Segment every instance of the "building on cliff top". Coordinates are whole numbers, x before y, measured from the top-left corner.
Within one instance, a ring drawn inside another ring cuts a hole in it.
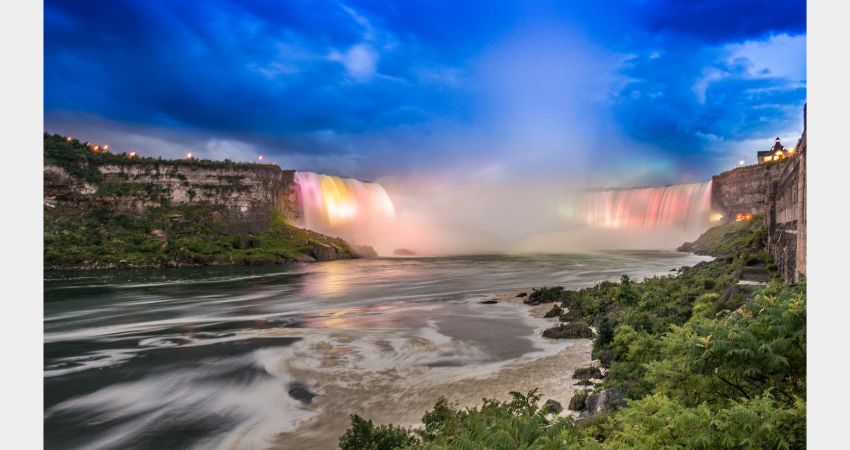
[[[759,164],[773,161],[777,161],[793,155],[795,151],[795,148],[787,149],[782,145],[779,137],[775,138],[775,143],[768,151],[757,151],[757,160]]]

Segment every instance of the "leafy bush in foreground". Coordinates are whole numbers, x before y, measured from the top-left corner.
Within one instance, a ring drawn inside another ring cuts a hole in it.
[[[416,440],[410,432],[404,428],[391,425],[374,426],[371,420],[366,421],[356,414],[351,416],[352,425],[340,439],[339,445],[342,450],[389,450],[403,447],[415,444]]]

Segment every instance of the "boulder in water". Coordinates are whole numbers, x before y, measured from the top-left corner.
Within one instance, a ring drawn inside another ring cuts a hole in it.
[[[491,300],[485,300],[478,303],[482,304],[497,304],[498,302],[498,300],[493,299]]]
[[[541,409],[546,413],[556,414],[560,413],[563,409],[562,405],[558,402],[552,399],[548,399],[544,404]]]
[[[523,292],[524,293],[520,293],[515,296],[518,298],[526,297],[528,293]]]
[[[546,329],[543,333],[543,337],[557,339],[566,339],[593,338],[593,332],[587,324],[583,322],[570,322],[572,323],[562,324],[556,327]]]

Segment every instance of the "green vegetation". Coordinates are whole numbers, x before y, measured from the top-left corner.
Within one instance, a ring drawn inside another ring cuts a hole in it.
[[[761,221],[755,220],[708,231],[700,240],[714,243],[706,248],[720,257],[679,271],[679,275],[650,278],[638,283],[623,275],[619,283],[605,282],[576,292],[549,288],[534,291],[540,297],[558,296],[568,321],[583,320],[597,327],[592,354],[607,368],[602,385],[595,389],[616,389],[628,399],[627,407],[577,420],[549,415],[538,405],[540,398],[535,391],[525,394],[513,393],[513,400],[504,404],[487,399],[480,408],[458,409],[441,400],[423,418],[424,429],[404,430],[412,440],[393,448],[592,449],[660,448],[805,448],[806,408],[806,284],[787,285],[777,280],[762,288],[736,283],[742,269],[770,260],[761,250]],[[570,401],[570,410],[583,410],[588,393],[579,390]],[[595,376],[593,368],[577,369],[576,378]],[[352,448],[344,438],[339,442],[343,449]]]
[[[763,217],[756,215],[751,220],[736,222],[732,222],[714,227],[708,230],[692,243],[686,243],[678,249],[699,254],[718,256],[735,256],[739,253],[755,243],[761,242],[763,231]]]
[[[143,213],[134,214],[117,212],[106,206],[85,211],[58,209],[45,215],[44,237],[45,249],[44,258],[46,267],[93,267],[280,263],[293,260],[311,252],[318,245],[328,246],[344,257],[354,257],[350,249],[343,241],[289,225],[279,214],[271,218],[267,230],[257,233],[241,233],[230,231],[221,218],[221,209],[209,205],[195,204],[175,206],[147,208]]]

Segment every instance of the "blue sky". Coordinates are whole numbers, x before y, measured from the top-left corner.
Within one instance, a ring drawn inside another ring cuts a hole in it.
[[[413,1],[125,1],[45,0],[45,129],[151,155],[178,156],[189,150],[203,157],[248,160],[260,153],[286,167],[373,179],[428,174],[469,173],[490,177],[562,177],[594,184],[644,185],[704,179],[771,145],[777,134],[792,145],[802,130],[802,107],[806,99],[805,1],[573,1],[569,2]]]

